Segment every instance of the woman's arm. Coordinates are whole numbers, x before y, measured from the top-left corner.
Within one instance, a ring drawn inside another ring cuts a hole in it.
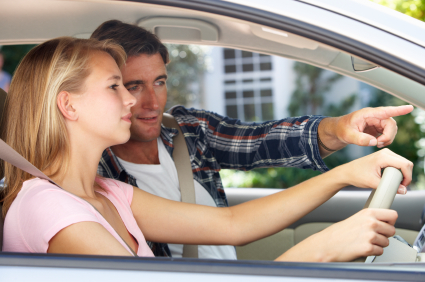
[[[49,247],[47,251],[49,253],[83,254],[92,255],[105,255],[128,256],[132,256],[120,243],[120,242],[99,223],[87,221],[88,222],[81,222],[73,224],[59,231],[49,242]]]
[[[411,179],[412,163],[388,150],[384,149],[376,153],[336,168],[331,171],[304,182],[294,187],[272,195],[236,206],[227,208],[214,208],[171,201],[154,196],[135,188],[131,207],[136,219],[146,238],[156,242],[199,244],[222,244],[241,245],[265,237],[285,228],[323,203],[331,197],[340,189],[348,185],[353,185],[360,187],[376,188],[379,184],[382,168],[392,166],[402,170],[404,177],[401,188],[410,183]],[[302,257],[306,260],[338,260],[360,255],[380,252],[387,242],[387,237],[392,235],[393,225],[397,216],[394,211],[374,212],[361,212],[349,219],[345,224],[341,223],[330,229],[308,240],[296,248],[318,250],[316,244],[323,246],[323,251],[328,246],[334,245],[334,249],[338,254],[319,254],[317,250],[314,258],[308,257]],[[361,237],[356,240],[365,246],[358,250],[351,249],[346,256],[339,254],[343,245],[353,244],[353,240],[346,236],[332,242],[326,235],[339,236],[334,234],[341,229],[349,234],[368,234],[372,239],[364,241]]]
[[[133,213],[146,239],[157,242],[230,245],[242,245],[278,232],[291,224],[330,198],[340,189],[345,186],[342,178],[338,174],[338,170],[334,170],[306,181],[294,187],[272,195],[227,208],[217,208],[171,201],[147,193],[135,187],[131,206]]]
[[[397,214],[394,210],[378,209],[364,209],[347,219],[338,223],[334,224],[322,231],[312,235],[293,247],[276,259],[278,261],[310,261],[314,262],[351,261],[359,257],[363,257],[371,255],[381,255],[383,252],[383,248],[389,245],[388,237],[395,235],[394,225],[397,218]]]

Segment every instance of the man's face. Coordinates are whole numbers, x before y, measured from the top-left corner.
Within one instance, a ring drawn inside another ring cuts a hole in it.
[[[167,89],[166,84],[167,74],[165,65],[160,54],[148,55],[144,54],[128,58],[126,65],[121,68],[124,85],[128,90],[137,100],[136,104],[131,108],[132,116],[131,120],[132,124],[130,129],[131,133],[130,141],[146,142],[154,140],[160,136],[162,118],[167,98]]]

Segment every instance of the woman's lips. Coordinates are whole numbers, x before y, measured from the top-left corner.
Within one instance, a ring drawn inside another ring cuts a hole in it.
[[[131,123],[131,118],[132,114],[130,113],[122,117],[122,121],[123,120],[127,122]]]

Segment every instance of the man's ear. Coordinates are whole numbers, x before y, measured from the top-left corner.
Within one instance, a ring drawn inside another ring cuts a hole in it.
[[[57,105],[59,109],[65,118],[69,120],[74,121],[78,119],[78,115],[72,104],[71,99],[72,98],[70,93],[66,91],[62,91],[58,94],[57,99]]]

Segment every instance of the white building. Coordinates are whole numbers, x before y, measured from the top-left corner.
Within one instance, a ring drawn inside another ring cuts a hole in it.
[[[202,108],[224,115],[240,119],[244,121],[261,121],[284,118],[289,116],[288,107],[295,85],[296,75],[293,69],[294,61],[276,56],[271,56],[239,50],[228,49],[215,47],[210,50],[210,58],[211,70],[205,75],[204,94]],[[325,103],[338,103],[349,95],[356,93],[361,93],[361,83],[351,78],[345,77],[335,83],[327,95]],[[355,110],[365,106],[362,99],[358,99],[351,110]]]
[[[245,121],[262,121],[285,118],[289,116],[288,107],[292,94],[295,89],[296,74],[293,69],[294,61],[280,57],[266,55],[244,51],[215,47],[210,49],[209,56],[210,70],[206,73],[204,87],[204,94],[201,100],[200,107],[216,113]],[[367,106],[369,92],[366,86],[353,78],[345,77],[336,82],[326,95],[325,104],[338,104],[347,97],[353,94],[358,94],[356,101],[350,112]],[[370,153],[370,149],[353,146],[349,150],[352,159]]]

